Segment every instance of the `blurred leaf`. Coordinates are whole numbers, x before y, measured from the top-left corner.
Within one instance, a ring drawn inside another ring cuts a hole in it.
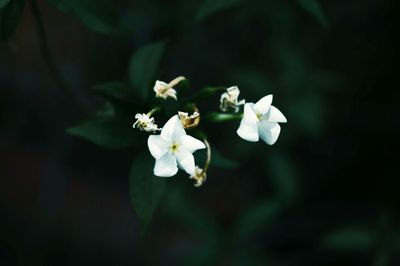
[[[130,81],[134,88],[138,92],[142,99],[146,99],[151,91],[154,85],[159,66],[164,50],[165,42],[156,42],[158,43],[153,43],[140,48],[135,52],[130,61],[129,68],[129,77]]]
[[[139,132],[132,128],[133,120],[132,121],[128,118],[108,116],[114,114],[113,110],[108,109],[100,111],[97,116],[82,123],[76,126],[68,128],[67,132],[72,135],[81,137],[88,140],[97,145],[108,148],[113,148],[115,149],[131,147],[136,143],[141,143]]]
[[[221,10],[229,8],[234,6],[238,4],[244,0],[204,0],[196,16],[196,20],[201,20],[208,16]]]
[[[286,203],[292,203],[297,202],[300,195],[299,181],[299,177],[296,171],[296,167],[293,162],[288,159],[284,154],[278,153],[274,153],[273,156],[268,156],[268,162],[266,170],[268,171],[270,176],[272,180],[272,184],[277,194],[277,198],[281,200]]]
[[[212,148],[211,159],[211,166],[215,167],[226,168],[234,168],[239,166],[240,165],[236,162],[232,160],[225,157],[221,154],[214,148]]]
[[[50,3],[54,5],[60,10],[66,12],[67,12],[71,11],[69,2],[71,2],[75,0],[70,1],[64,0],[46,0]]]
[[[143,233],[146,229],[153,215],[154,211],[162,197],[165,190],[165,180],[162,178],[154,176],[153,171],[154,163],[147,153],[137,156],[133,162],[130,170],[129,189],[132,203],[135,211],[141,222]]]
[[[190,98],[190,101],[194,101],[194,102],[201,99],[210,97],[216,94],[221,94],[227,89],[224,87],[205,87],[196,93],[194,97]]]
[[[0,9],[5,7],[10,1],[11,0],[0,0]]]
[[[268,199],[258,204],[254,205],[240,216],[234,227],[234,232],[237,241],[248,237],[260,229],[264,227],[265,228],[270,223],[276,219],[280,212],[281,208],[279,202],[272,200]]]
[[[23,11],[26,3],[26,0],[14,0],[7,4],[6,1],[3,7],[4,7],[0,12],[0,41],[7,41],[14,33],[18,25]]]
[[[364,251],[372,248],[375,243],[375,234],[369,230],[364,229],[360,228],[354,228],[351,227],[339,229],[329,233],[322,238],[321,242],[321,246],[325,248],[345,251],[349,251],[362,250]]]
[[[119,25],[118,20],[117,11],[114,0],[49,0],[48,1],[56,6],[60,10],[64,12],[70,12],[77,16],[87,27],[96,32],[106,34],[116,33],[120,33]]]
[[[122,100],[126,100],[133,99],[134,97],[134,93],[132,88],[127,84],[123,82],[116,81],[114,82],[109,82],[104,84],[96,85],[93,88],[95,91],[104,96],[107,98],[110,98]]]
[[[224,113],[213,112],[209,114],[204,118],[206,121],[217,122],[223,122],[228,121],[237,120],[241,119],[242,115],[240,114],[238,114]]]
[[[218,233],[219,229],[216,223],[215,219],[210,213],[205,210],[200,208],[191,201],[189,195],[185,195],[182,189],[175,185],[169,192],[165,201],[165,208],[169,215],[171,215],[183,225],[191,230],[189,231],[203,237],[212,242],[218,237]]]
[[[291,121],[295,121],[296,125],[308,133],[315,135],[319,135],[324,128],[326,120],[326,111],[327,105],[324,103],[322,98],[318,96],[309,96],[297,100],[291,104],[288,108],[288,112],[290,117],[292,117]]]
[[[191,237],[195,237],[202,249],[197,248],[196,245],[192,245],[188,246],[184,253],[184,265],[215,265],[215,261],[216,253],[218,252],[219,244],[220,229],[213,216],[209,210],[201,208],[191,200],[190,195],[185,194],[183,190],[178,186],[174,186],[169,190],[165,203],[165,210],[180,227],[183,232],[187,231]]]
[[[106,118],[111,117],[115,115],[115,110],[113,106],[110,102],[106,102],[99,110],[98,109],[96,115],[97,117]]]
[[[296,1],[301,7],[318,21],[322,26],[327,27],[329,26],[328,20],[325,15],[318,1],[319,0],[296,0]]]

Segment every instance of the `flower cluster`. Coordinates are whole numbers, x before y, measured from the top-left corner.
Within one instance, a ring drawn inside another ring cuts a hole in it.
[[[201,186],[206,180],[208,167],[211,160],[211,150],[209,142],[205,139],[201,141],[187,134],[185,129],[191,129],[197,127],[200,122],[200,112],[192,102],[193,107],[193,114],[179,111],[166,122],[163,128],[158,128],[152,115],[161,108],[156,108],[145,114],[136,114],[136,120],[132,127],[148,132],[155,132],[160,131],[160,134],[154,134],[149,136],[147,142],[150,153],[155,158],[154,175],[162,177],[171,177],[178,173],[178,167],[188,173],[190,178],[195,180],[195,186]],[[237,131],[238,136],[245,140],[252,142],[259,141],[260,137],[266,144],[273,145],[277,140],[281,130],[279,123],[286,123],[287,121],[285,117],[272,103],[273,96],[268,94],[255,103],[247,102],[243,99],[238,99],[241,90],[236,86],[228,87],[220,97],[220,110],[224,112],[231,110],[235,113],[239,112],[242,106],[244,106],[239,127]],[[157,80],[154,87],[155,97],[165,99],[169,97],[178,101],[177,92],[174,88],[177,84],[186,79],[183,77],[179,77],[168,83]],[[207,149],[207,159],[203,169],[196,165],[193,153],[201,149]]]

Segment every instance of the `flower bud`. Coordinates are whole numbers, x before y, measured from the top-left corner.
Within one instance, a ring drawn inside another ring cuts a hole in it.
[[[188,113],[179,111],[178,114],[183,126],[184,126],[185,129],[190,129],[195,127],[199,124],[200,120],[200,115],[199,113],[195,111],[192,115],[189,116]]]

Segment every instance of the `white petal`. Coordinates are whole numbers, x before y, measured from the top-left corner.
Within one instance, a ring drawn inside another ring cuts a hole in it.
[[[175,89],[171,88],[169,88],[166,92],[165,94],[170,97],[176,100],[177,100],[177,93]]]
[[[159,135],[150,135],[148,139],[148,147],[151,154],[155,159],[158,159],[164,155],[168,150],[169,143]]]
[[[161,132],[161,136],[166,140],[176,140],[180,138],[181,136],[186,135],[186,133],[180,120],[177,114],[168,120],[164,126]]]
[[[205,144],[201,141],[191,136],[187,135],[180,137],[180,142],[182,146],[182,148],[191,152],[192,153],[197,150],[200,149],[204,149],[206,148]]]
[[[230,95],[235,99],[237,99],[238,95],[239,97],[240,92],[239,88],[237,86],[233,86],[229,88],[228,87],[227,91],[229,94]]]
[[[269,112],[268,119],[266,119],[270,122],[275,122],[286,123],[287,121],[287,120],[283,114],[275,107],[271,105]]]
[[[237,134],[242,138],[248,141],[255,142],[259,140],[258,130],[257,125],[258,120],[256,115],[252,109],[253,105],[252,103],[246,103],[244,109],[244,113],[239,127],[237,131]]]
[[[279,136],[281,128],[277,122],[269,122],[265,120],[264,120],[259,123],[259,129],[258,127],[260,137],[263,141],[270,145],[273,145],[277,140]]]
[[[168,84],[162,81],[157,80],[153,89],[154,89],[155,92],[157,92],[161,89],[168,85]]]
[[[258,101],[254,106],[254,111],[263,115],[267,113],[270,107],[272,102],[273,96],[272,94],[265,96]]]
[[[192,176],[195,174],[195,166],[194,157],[190,151],[183,149],[182,149],[177,153],[175,154],[179,167],[181,168],[187,173]]]
[[[156,160],[154,170],[154,175],[162,177],[170,177],[176,174],[178,170],[177,165],[176,159],[173,155],[169,153],[165,153],[163,156]]]

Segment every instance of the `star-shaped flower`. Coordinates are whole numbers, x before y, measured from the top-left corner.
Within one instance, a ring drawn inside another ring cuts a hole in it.
[[[246,103],[244,107],[244,114],[237,132],[240,137],[248,141],[255,142],[260,138],[268,144],[273,145],[277,140],[281,129],[279,123],[286,123],[287,121],[284,115],[275,107],[271,105],[273,97],[272,95],[267,95],[259,100],[257,103]]]
[[[173,98],[173,99],[177,100],[177,93],[175,89],[172,87],[174,87],[180,82],[186,79],[182,76],[176,78],[170,82],[168,84],[162,81],[157,80],[153,89],[156,94],[155,96],[158,98],[161,98],[166,99],[169,97]]]
[[[225,112],[226,111],[230,108],[234,109],[235,112],[238,112],[241,105],[245,104],[245,100],[241,99],[243,100],[238,101],[238,97],[240,93],[239,87],[235,86],[231,86],[233,87],[228,88],[225,93],[222,94],[220,100],[220,109]]]
[[[154,168],[154,175],[162,177],[170,177],[175,175],[178,171],[178,167],[182,169],[192,176],[195,175],[195,165],[194,158],[192,154],[196,150],[205,148],[205,144],[199,140],[186,134],[186,133],[177,114],[168,120],[161,131],[160,135],[150,135],[148,139],[148,146],[151,154],[156,160]]]
[[[133,125],[134,128],[137,128],[143,131],[150,132],[154,132],[160,129],[158,127],[154,122],[154,118],[149,116],[148,114],[139,114],[139,113],[135,115],[136,120],[137,119]]]
[[[169,97],[173,98],[173,99],[177,100],[177,98],[176,94],[177,94],[176,90],[171,87],[168,86],[168,84],[162,81],[157,80],[154,87],[154,90],[156,94],[156,97],[165,99]]]

